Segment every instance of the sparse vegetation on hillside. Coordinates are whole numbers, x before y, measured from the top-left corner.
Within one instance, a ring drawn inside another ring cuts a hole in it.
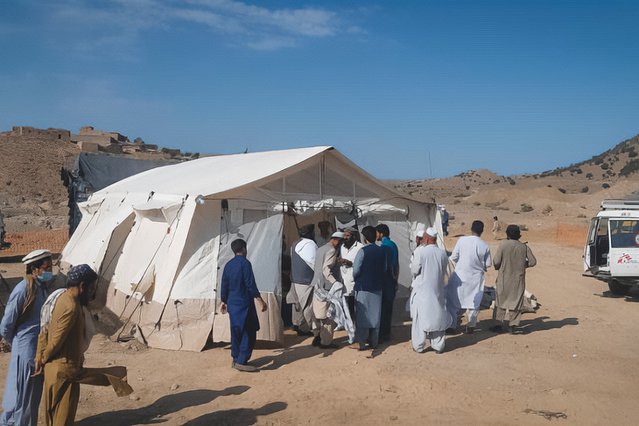
[[[526,203],[522,203],[520,206],[521,213],[522,212],[530,212],[534,210],[534,209],[531,205]]]
[[[620,170],[619,175],[622,176],[626,177],[633,173],[639,171],[639,160],[635,159],[636,160],[633,160],[628,163]]]

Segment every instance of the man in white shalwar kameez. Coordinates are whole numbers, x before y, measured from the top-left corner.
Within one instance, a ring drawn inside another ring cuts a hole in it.
[[[448,308],[455,322],[462,311],[466,310],[468,321],[465,331],[469,334],[473,333],[476,325],[484,289],[484,274],[492,264],[490,250],[488,246],[481,238],[484,228],[483,222],[477,220],[472,223],[471,228],[472,235],[461,237],[457,242],[449,259],[456,263],[455,270],[451,275],[447,288],[447,298]]]
[[[411,337],[413,349],[418,353],[426,352],[425,340],[429,338],[431,347],[439,354],[443,353],[445,342],[445,331],[452,323],[452,317],[446,308],[445,289],[445,278],[448,262],[448,257],[445,251],[437,246],[437,231],[431,227],[426,230],[424,237],[424,245],[415,250],[413,260],[411,264],[411,272],[417,277],[413,280],[410,301],[410,309],[412,321]]]

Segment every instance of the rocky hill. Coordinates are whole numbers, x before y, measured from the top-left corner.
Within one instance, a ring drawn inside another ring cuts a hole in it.
[[[423,201],[436,201],[441,204],[445,204],[454,217],[454,232],[465,233],[469,221],[481,219],[490,226],[495,215],[504,223],[517,223],[532,228],[554,229],[559,222],[583,225],[598,211],[601,200],[608,198],[625,198],[639,192],[639,136],[635,136],[590,159],[564,167],[535,174],[500,176],[488,170],[471,170],[449,178],[415,180],[394,182],[395,188]]]
[[[77,145],[53,138],[38,136],[16,136],[6,133],[0,133],[0,208],[5,216],[5,221],[8,230],[15,231],[58,228],[64,227],[67,223],[68,205],[68,193],[60,178],[61,167],[71,167],[80,150]]]
[[[0,133],[0,210],[4,214],[7,232],[20,232],[64,228],[68,222],[68,191],[61,178],[61,168],[72,169],[77,156],[89,145],[72,141],[70,131],[63,129],[40,129],[19,126],[10,131]],[[199,154],[182,154],[179,149],[158,148],[153,145],[141,145],[155,148],[139,151],[139,144],[123,143],[116,142],[106,147],[106,152],[118,152],[122,155],[138,159],[171,159],[180,161],[198,157]],[[103,147],[93,143],[93,152],[103,151]],[[130,152],[123,152],[122,147],[131,148]]]

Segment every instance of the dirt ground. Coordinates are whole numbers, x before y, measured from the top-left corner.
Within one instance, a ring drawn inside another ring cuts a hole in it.
[[[550,421],[566,424],[638,424],[639,374],[633,364],[639,352],[639,342],[636,337],[637,298],[612,298],[604,284],[581,276],[581,249],[545,242],[542,234],[525,235],[538,259],[538,266],[528,271],[528,286],[543,305],[536,313],[524,315],[522,335],[497,335],[487,330],[491,323],[489,311],[481,311],[478,331],[472,335],[458,334],[447,339],[445,354],[414,353],[410,346],[410,324],[394,327],[394,341],[374,357],[345,347],[344,331],[338,333],[340,349],[323,350],[310,346],[310,338],[303,340],[287,331],[285,348],[255,350],[252,361],[263,369],[258,373],[242,373],[230,368],[230,354],[227,346],[214,347],[200,353],[176,352],[141,348],[136,344],[110,342],[103,334],[95,337],[86,356],[86,366],[126,365],[129,370],[129,381],[136,391],[131,397],[118,398],[110,388],[83,387],[76,421],[80,425],[132,425],[158,423],[169,425],[211,425],[388,424],[546,424]],[[20,266],[0,264],[6,278],[19,275]],[[9,354],[0,354],[0,380],[4,382]],[[491,269],[486,283],[493,283],[497,274]],[[487,239],[493,251],[498,243],[488,234]],[[452,250],[454,241],[452,237],[447,243]]]

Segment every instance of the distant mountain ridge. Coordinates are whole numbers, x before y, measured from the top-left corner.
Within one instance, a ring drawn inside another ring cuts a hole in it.
[[[608,189],[620,181],[631,179],[639,179],[639,135],[617,144],[613,147],[587,160],[539,173],[505,176],[499,175],[489,170],[469,170],[447,178],[416,179],[390,182],[397,190],[427,201],[467,197],[480,190],[495,188],[513,186],[524,188],[545,186],[550,188],[554,187],[558,191],[563,194],[591,193]],[[639,191],[639,185],[632,192]]]

